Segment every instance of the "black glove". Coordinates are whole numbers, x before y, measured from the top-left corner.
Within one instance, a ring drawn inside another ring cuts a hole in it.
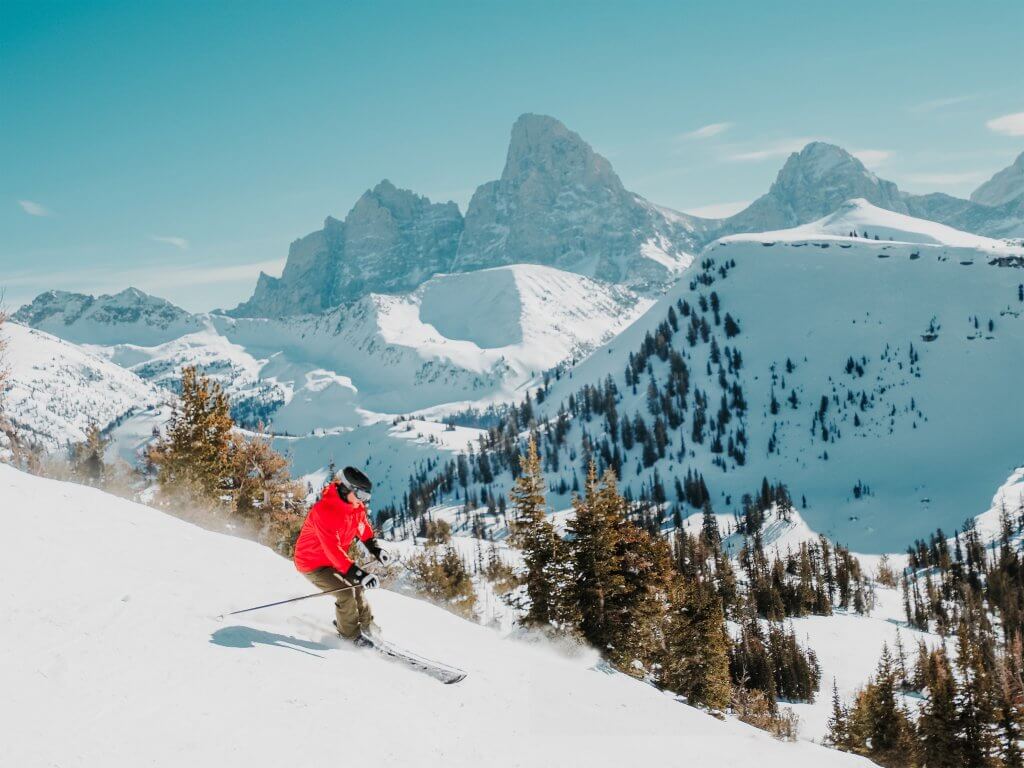
[[[380,578],[375,574],[369,573],[358,566],[353,564],[343,575],[350,582],[365,589],[374,589],[380,587]]]
[[[386,566],[391,563],[393,559],[390,553],[380,545],[376,538],[370,538],[365,544],[367,549],[381,564]]]

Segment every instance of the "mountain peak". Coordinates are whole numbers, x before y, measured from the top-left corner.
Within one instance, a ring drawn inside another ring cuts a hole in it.
[[[776,181],[778,183],[796,174],[808,179],[819,180],[831,174],[855,175],[868,177],[874,179],[874,175],[855,157],[844,149],[836,145],[819,141],[815,141],[807,144],[799,153],[793,153],[787,160]]]
[[[145,345],[160,343],[200,328],[201,322],[195,316],[165,299],[151,295],[132,286],[115,294],[95,296],[63,291],[48,291],[39,295],[31,302],[23,306],[14,314],[13,319],[25,325],[43,330],[75,343],[134,343]]]
[[[981,185],[971,194],[970,201],[989,206],[998,206],[1024,196],[1024,152],[1022,152],[1010,166],[998,172],[989,180]]]
[[[681,214],[668,215],[625,189],[610,163],[576,133],[551,116],[526,113],[513,124],[506,162],[501,178],[480,186],[469,203],[464,230],[452,272],[519,263],[541,264],[646,290],[662,288],[691,257],[695,244],[689,220]]]
[[[538,175],[552,177],[564,183],[601,184],[622,191],[621,182],[606,159],[600,155],[578,134],[553,117],[527,112],[518,118],[512,128],[506,163],[502,176],[503,181],[523,180]]]
[[[767,193],[738,214],[725,220],[721,228],[716,231],[717,236],[746,232],[760,232],[784,229],[812,222],[830,214],[849,200],[862,198],[873,205],[900,213],[909,212],[897,186],[874,175],[853,155],[839,146],[816,140],[790,155]]]

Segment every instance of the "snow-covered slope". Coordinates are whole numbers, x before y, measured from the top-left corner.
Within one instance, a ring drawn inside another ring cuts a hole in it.
[[[195,365],[222,385],[230,397],[235,418],[249,427],[261,421],[282,437],[279,445],[291,453],[297,474],[314,474],[331,460],[355,462],[355,454],[393,468],[394,490],[400,496],[411,468],[422,459],[465,447],[476,430],[446,430],[437,422],[422,422],[414,431],[390,426],[394,415],[429,408],[435,418],[448,411],[520,398],[525,385],[553,366],[579,359],[635,321],[653,302],[621,287],[541,265],[514,265],[486,270],[435,276],[412,293],[401,295],[370,294],[349,307],[339,307],[324,314],[279,318],[230,318],[223,315],[190,316],[190,332],[154,346],[124,341],[105,345],[102,340],[136,338],[137,324],[112,321],[100,327],[70,310],[60,316],[77,318],[54,326],[56,330],[89,342],[88,350],[163,388],[176,391],[183,365]],[[129,456],[159,419],[152,414],[122,430]],[[21,312],[47,323],[51,316],[36,310],[47,304],[46,294]]]
[[[983,541],[989,543],[996,542],[1002,534],[1002,524],[1001,519],[1004,513],[1008,514],[1011,520],[1019,519],[1024,510],[1024,465],[1016,469],[997,490],[992,499],[989,509],[974,518],[976,527]],[[1020,531],[1013,531],[1016,541],[1021,542],[1024,532]]]
[[[990,497],[991,491],[1020,460],[1024,412],[1013,406],[1024,359],[1024,324],[1020,269],[995,265],[1016,263],[1021,249],[878,209],[855,200],[834,215],[795,230],[725,238],[705,251],[699,266],[642,319],[557,381],[537,411],[550,416],[585,384],[600,385],[611,375],[621,395],[616,408],[620,419],[640,414],[652,425],[646,390],[652,377],[664,387],[669,365],[653,355],[634,392],[622,373],[648,333],[655,336],[673,306],[680,326],[670,345],[685,357],[691,385],[708,395],[707,419],[716,419],[723,392],[709,343],[697,336],[692,347],[686,337],[691,320],[678,309],[684,301],[697,320],[704,319],[725,363],[725,348],[741,353],[741,368],[725,372],[731,402],[734,381],[741,388],[747,409],[740,417],[735,409],[721,442],[746,440],[742,466],[724,451],[714,454],[706,433],[702,443],[693,441],[693,391],[681,425],[669,437],[666,453],[651,466],[642,466],[639,444],[623,455],[623,482],[637,496],[658,475],[673,500],[672,482],[692,469],[705,475],[717,513],[735,511],[741,494],[756,490],[763,477],[787,483],[812,528],[863,552],[899,551],[917,536],[940,525],[951,531]],[[597,448],[604,433],[604,419],[573,427],[556,471],[548,473],[553,488],[581,476],[582,426]],[[742,331],[729,339],[706,306],[712,291]],[[509,477],[501,476],[494,491],[507,488]],[[555,495],[555,506],[568,506],[568,498]],[[824,426],[819,416],[825,396]]]
[[[421,602],[384,591],[369,596],[379,622],[391,640],[461,665],[470,677],[449,687],[372,655],[343,646],[328,632],[332,606],[327,598],[217,621],[212,617],[228,609],[311,590],[289,563],[259,545],[206,531],[97,490],[35,478],[0,465],[0,494],[7,533],[17,543],[0,562],[0,609],[18,631],[6,637],[0,672],[4,690],[18,692],[2,704],[5,759],[19,766],[313,765],[339,754],[351,765],[500,766],[543,765],[687,765],[787,768],[869,765],[866,761],[804,742],[786,744],[733,720],[717,720],[629,678],[594,671],[594,656],[566,658],[542,646],[518,643]],[[39,568],[40,562],[59,562],[61,567]]]
[[[219,332],[257,357],[270,360],[262,375],[293,383],[295,395],[303,405],[297,409],[294,398],[273,417],[275,429],[301,433],[317,422],[321,427],[352,426],[361,420],[351,418],[353,408],[385,413],[405,412],[453,403],[484,402],[514,398],[524,384],[559,363],[579,357],[610,338],[641,315],[652,303],[622,288],[539,265],[514,265],[482,271],[436,276],[410,295],[369,295],[352,306],[320,315],[271,320],[252,318],[212,318]],[[309,415],[325,397],[340,398],[339,390],[347,391],[348,413],[336,408],[326,414],[321,408],[312,422]]]
[[[791,242],[830,236],[841,238],[855,237],[902,243],[940,245],[990,251],[999,256],[1010,252],[1004,242],[961,231],[937,222],[920,219],[875,206],[863,198],[857,198],[845,202],[832,213],[816,221],[787,230],[749,233],[723,238],[725,242],[748,241],[768,241]]]
[[[162,388],[175,392],[179,392],[183,366],[195,366],[206,376],[219,383],[230,399],[234,418],[244,426],[253,426],[260,421],[267,422],[270,414],[286,401],[292,388],[278,383],[274,377],[261,375],[267,360],[258,359],[217,332],[208,317],[202,317],[202,329],[154,346],[121,343],[112,346],[86,345],[87,349],[131,371],[140,377]]]
[[[129,415],[161,403],[167,396],[131,372],[52,335],[8,321],[0,332],[9,342],[6,354],[10,377],[5,398],[5,409],[20,433],[48,450],[55,451],[82,440],[90,422],[105,428]]]

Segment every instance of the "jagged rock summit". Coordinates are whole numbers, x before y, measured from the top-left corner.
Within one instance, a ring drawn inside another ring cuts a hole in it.
[[[370,292],[396,293],[410,291],[435,274],[446,270],[454,258],[463,223],[462,215],[454,202],[436,203],[384,180],[361,196],[343,222],[328,216],[322,229],[292,242],[283,275],[278,279],[261,272],[253,297],[229,313],[235,316],[278,316],[318,312],[353,301]]]
[[[349,304],[370,293],[408,293],[437,273],[462,272],[521,263],[551,266],[604,281],[655,292],[666,286],[698,248],[702,220],[656,206],[626,190],[607,160],[595,152],[582,138],[552,117],[529,114],[521,116],[513,127],[503,176],[476,189],[464,220],[455,203],[436,203],[384,181],[363,195],[342,222],[328,217],[323,229],[293,242],[281,278],[261,274],[253,297],[230,313],[235,316],[279,316],[320,312],[338,305]]]
[[[514,123],[505,167],[500,179],[480,186],[470,202],[455,267],[460,271],[518,263],[538,263],[641,289],[658,288],[689,263],[697,247],[699,220],[659,208],[625,189],[609,162],[590,147],[580,136],[552,117],[525,113]]]

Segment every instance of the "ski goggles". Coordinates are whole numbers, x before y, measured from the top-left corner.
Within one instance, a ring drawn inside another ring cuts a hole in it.
[[[369,491],[358,489],[350,485],[342,479],[339,479],[339,485],[349,492],[355,495],[356,499],[364,504],[370,500],[371,494]]]

